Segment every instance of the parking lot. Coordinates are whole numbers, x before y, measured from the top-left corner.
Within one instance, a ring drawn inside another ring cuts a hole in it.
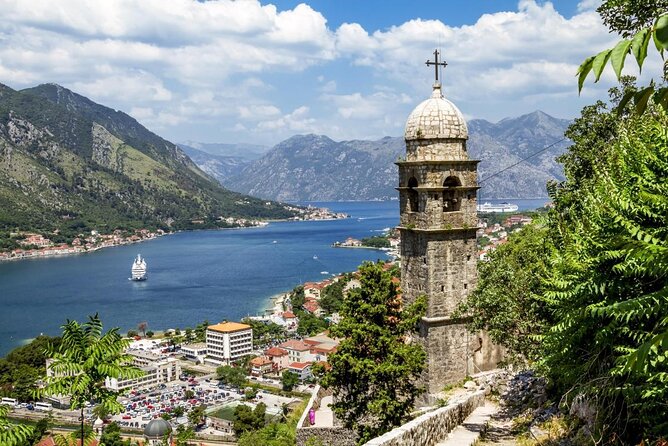
[[[207,410],[244,399],[243,391],[239,392],[227,386],[220,385],[217,380],[189,378],[189,381],[178,381],[169,385],[163,385],[156,389],[144,392],[131,392],[128,396],[118,399],[126,407],[123,413],[113,416],[112,420],[116,421],[121,427],[143,428],[150,420],[160,417],[166,413],[173,413],[177,407],[183,408],[184,414],[180,417],[172,420],[176,425],[188,423],[187,415],[192,409],[201,405],[206,405]],[[267,413],[276,415],[281,413],[283,404],[289,404],[297,399],[279,396],[260,390],[254,400],[247,402],[252,407],[263,401],[267,407]],[[225,434],[207,426],[202,426],[202,431],[212,434]]]

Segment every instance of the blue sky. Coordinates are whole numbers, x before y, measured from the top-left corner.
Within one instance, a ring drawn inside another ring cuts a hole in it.
[[[0,82],[19,89],[47,82],[58,83],[103,104],[127,112],[149,128],[172,141],[245,142],[272,145],[297,133],[322,133],[336,139],[372,139],[402,135],[406,117],[415,106],[429,95],[434,72],[423,64],[437,46],[449,64],[444,74],[444,92],[469,119],[480,118],[496,121],[540,109],[557,117],[574,118],[583,106],[607,95],[605,90],[614,84],[614,75],[606,70],[599,85],[588,83],[582,95],[578,97],[574,75],[578,65],[586,57],[612,45],[617,38],[609,34],[594,11],[598,0],[545,2],[534,0],[441,0],[387,1],[373,0],[280,0],[272,2],[253,0],[106,0],[100,3],[89,0],[32,0],[23,2],[0,0]]]

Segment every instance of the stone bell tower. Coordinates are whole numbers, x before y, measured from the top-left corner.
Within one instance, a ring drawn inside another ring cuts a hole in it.
[[[471,373],[471,355],[478,341],[467,330],[464,322],[452,318],[452,313],[460,302],[475,288],[477,279],[477,249],[476,245],[477,213],[476,201],[478,160],[469,159],[466,146],[468,135],[466,123],[461,113],[455,105],[443,97],[441,85],[438,79],[438,66],[446,64],[438,61],[438,51],[434,51],[435,61],[426,63],[436,67],[436,80],[431,97],[418,105],[409,116],[405,127],[406,159],[397,162],[399,173],[401,256],[401,287],[404,298],[409,302],[421,295],[426,295],[428,300],[427,312],[420,322],[420,339],[427,353],[427,367],[424,375],[428,394],[434,394],[443,390],[444,386],[461,380]]]

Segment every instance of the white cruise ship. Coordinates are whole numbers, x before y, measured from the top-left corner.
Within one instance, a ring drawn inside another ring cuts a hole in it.
[[[493,204],[486,202],[481,205],[477,205],[477,211],[481,213],[496,213],[515,212],[519,209],[517,205],[505,202],[497,204]]]
[[[132,265],[131,272],[132,276],[131,276],[130,280],[137,281],[141,281],[146,280],[147,276],[147,265],[144,259],[138,254]]]

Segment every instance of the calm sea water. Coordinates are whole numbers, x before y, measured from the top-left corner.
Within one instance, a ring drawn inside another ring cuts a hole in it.
[[[261,312],[268,307],[270,297],[306,281],[321,280],[332,274],[354,270],[364,260],[386,259],[385,253],[373,250],[330,248],[331,243],[350,237],[363,238],[398,224],[398,202],[360,202],[316,203],[338,212],[346,212],[352,217],[344,220],[299,222],[278,222],[262,228],[184,232],[142,243],[111,248],[88,254],[0,263],[0,356],[40,334],[55,335],[60,334],[60,326],[68,319],[83,321],[87,315],[98,312],[107,328],[118,326],[125,332],[145,320],[151,330],[192,327],[203,320],[215,322],[225,319],[235,320]],[[147,259],[150,277],[144,282],[129,282],[131,262],[139,252]],[[511,200],[523,210],[542,206],[545,200]]]

